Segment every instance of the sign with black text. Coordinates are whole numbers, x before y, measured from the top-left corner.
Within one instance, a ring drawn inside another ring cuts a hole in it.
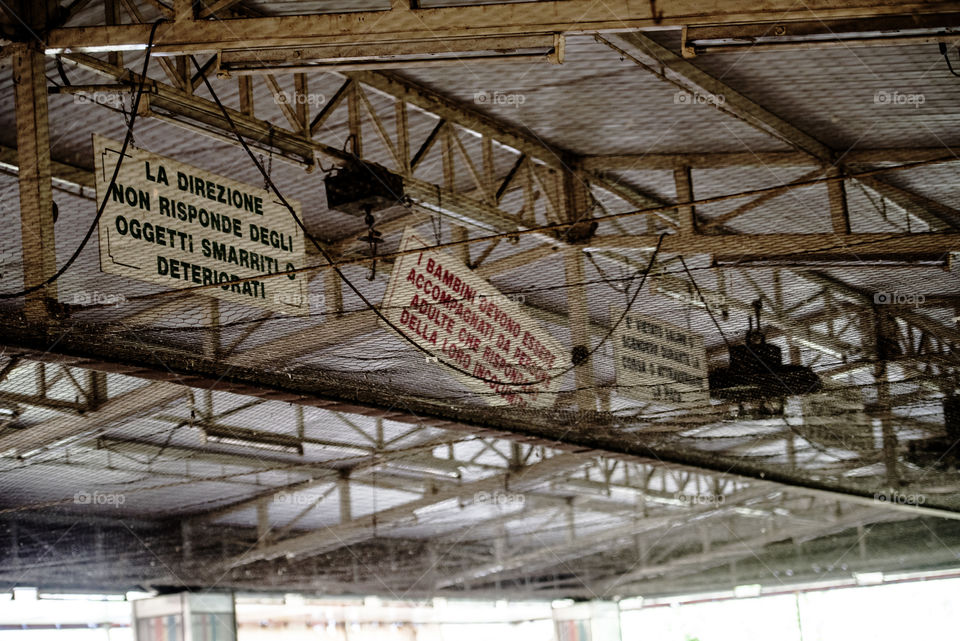
[[[707,403],[709,398],[706,353],[702,336],[656,318],[628,311],[612,335],[618,392],[625,397],[676,406]],[[624,314],[623,308],[611,307],[611,318],[614,323]]]
[[[304,237],[287,209],[273,200],[268,192],[128,145],[116,182],[110,185],[122,144],[94,134],[95,171],[98,202],[108,198],[99,226],[101,271],[173,288],[207,287],[199,292],[232,302],[251,304],[275,312],[306,314],[309,310],[306,276],[290,272],[304,266]],[[300,204],[290,201],[299,217]]]

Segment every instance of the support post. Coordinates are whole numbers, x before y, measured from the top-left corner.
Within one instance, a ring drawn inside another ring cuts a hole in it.
[[[449,190],[455,192],[456,188],[454,137],[455,133],[451,125],[446,125],[443,131],[442,161],[444,180],[444,186]],[[470,253],[468,244],[462,244],[453,248],[454,253],[465,265],[470,266]],[[451,238],[453,242],[462,242],[468,240],[468,230],[462,226],[454,225],[451,230]]]
[[[57,270],[55,246],[47,95],[45,73],[45,59],[43,53],[27,45],[18,45],[13,57],[19,173],[19,185],[24,286],[28,288],[40,284],[52,276]],[[58,295],[55,282],[25,296],[25,314],[28,322],[45,322],[47,318],[47,300],[55,301]]]
[[[174,18],[176,22],[185,22],[194,20],[194,0],[173,0],[174,12]]]
[[[257,547],[262,548],[268,544],[268,536],[270,531],[269,508],[269,497],[264,497],[258,501],[256,505],[257,523]]]
[[[828,191],[832,229],[835,234],[847,234],[851,233],[844,181],[833,181],[828,183]],[[831,177],[836,177],[842,175],[839,169],[833,169],[827,175]]]
[[[591,349],[590,340],[590,322],[585,283],[585,259],[582,251],[575,246],[564,248],[565,273],[571,341],[571,349],[579,351]],[[579,175],[574,171],[565,171],[563,179],[564,203],[564,214],[569,221],[577,221],[589,218],[590,195],[587,187]],[[596,403],[592,359],[588,359],[575,365],[575,399],[578,409],[582,411],[596,411]]]
[[[252,86],[252,78],[247,75],[242,75],[238,77],[238,88],[240,103],[240,111],[244,114],[250,117],[254,117],[254,106]]]
[[[674,173],[677,203],[690,202],[694,200],[693,192],[691,170],[689,166],[675,168]],[[679,228],[680,233],[694,233],[696,228],[695,221],[695,212],[693,206],[683,206],[677,208]]]
[[[337,479],[339,498],[339,502],[340,520],[341,524],[349,523],[352,519],[351,496],[349,479],[346,474]]]

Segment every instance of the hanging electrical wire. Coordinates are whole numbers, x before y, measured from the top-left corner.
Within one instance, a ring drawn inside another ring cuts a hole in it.
[[[325,248],[309,231],[303,221],[283,195],[257,158],[237,128],[231,116],[220,100],[195,56],[190,56],[193,63],[235,137],[260,172],[279,201],[289,212],[297,225],[344,284],[363,302],[366,307],[377,315],[378,319],[396,332],[400,337],[419,351],[433,358],[437,358],[433,353],[417,343],[385,316],[342,271]],[[630,310],[629,305],[619,319],[599,343],[592,350],[574,355],[573,364],[558,373],[550,375],[546,380],[553,380],[561,378],[581,364],[601,347],[617,328]],[[450,369],[471,379],[494,385],[503,385],[502,381],[478,375],[449,362],[438,358],[438,362]],[[661,234],[631,302],[635,301],[657,256],[666,234]],[[517,388],[530,387],[543,384],[543,378],[529,381],[510,383],[508,388]]]
[[[6,293],[0,293],[0,299],[9,299],[20,298],[44,288],[56,282],[74,263],[78,258],[97,228],[119,174],[123,160],[126,156],[126,151],[133,138],[133,132],[147,77],[156,30],[165,20],[160,18],[152,25],[144,58],[144,62],[136,95],[132,105],[130,118],[126,125],[126,132],[117,162],[96,214],[79,245],[64,264],[53,274],[42,282],[24,288],[18,292]]]
[[[949,58],[947,46],[945,42],[939,42],[939,49],[940,53],[944,58],[947,64],[948,69],[952,75],[960,77],[960,73],[954,70]]]

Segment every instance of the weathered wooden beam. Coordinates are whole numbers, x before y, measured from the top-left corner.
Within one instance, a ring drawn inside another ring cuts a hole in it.
[[[530,466],[443,489],[424,497],[370,514],[354,518],[348,513],[341,515],[345,518],[338,524],[319,531],[296,536],[244,554],[227,561],[226,567],[237,567],[264,560],[301,555],[313,555],[359,543],[372,537],[377,527],[386,528],[414,519],[417,510],[451,499],[472,500],[479,492],[491,492],[503,487],[508,481],[511,488],[520,488],[527,484],[549,478],[566,472],[587,462],[590,458],[580,454],[562,454]]]
[[[831,177],[849,173],[848,165],[857,157],[834,150],[814,136],[767,109],[734,88],[704,71],[641,33],[629,33],[598,39],[647,70],[692,93],[715,96],[720,109],[789,145],[800,153],[808,156],[810,161],[827,166]],[[844,181],[827,182],[832,230],[839,234],[849,233],[851,228],[846,202]],[[922,197],[906,198],[901,193],[898,204],[905,205],[909,212],[920,217],[930,224],[932,218],[945,221],[952,227],[950,216],[930,205],[931,201]],[[943,149],[936,158],[946,161],[957,158]],[[888,186],[884,180],[875,176],[869,178],[875,187]]]
[[[71,416],[59,417],[23,430],[19,430],[0,438],[0,455],[20,455],[49,446],[64,439],[107,427],[134,417],[144,415],[177,399],[186,395],[188,388],[171,382],[157,381],[137,388],[103,402],[97,410],[88,412],[81,416]]]
[[[774,152],[711,152],[591,155],[582,157],[580,166],[589,171],[636,171],[669,170],[685,166],[695,169],[738,167],[810,167],[822,164],[808,154],[796,151],[778,151]],[[960,148],[944,147],[925,148],[855,149],[846,152],[843,157],[847,165],[865,165],[877,163],[899,163],[929,162],[939,160],[945,162],[960,162]]]
[[[16,117],[21,236],[23,263],[23,283],[26,288],[36,287],[54,275],[57,271],[53,208],[48,110],[44,55],[30,46],[21,45],[16,47],[13,57],[13,71]],[[31,322],[44,322],[47,316],[46,301],[57,299],[57,286],[55,282],[26,295],[24,312]]]
[[[871,233],[836,234],[830,233],[804,234],[780,234],[666,235],[660,252],[668,254],[709,254],[723,256],[749,256],[755,258],[803,259],[826,255],[842,255],[852,259],[859,255],[879,256],[883,254],[898,260],[913,255],[947,254],[956,250],[960,241],[960,233],[938,233],[893,234]],[[657,245],[658,235],[645,234],[632,236],[597,236],[591,242],[591,249],[620,249],[651,250]]]
[[[193,20],[191,0],[176,0],[174,8],[175,21],[158,29],[155,42],[159,52],[176,53],[322,44],[370,42],[423,39],[426,33],[432,38],[449,38],[520,34],[587,33],[672,26],[767,22],[775,15],[779,21],[920,14],[955,9],[953,2],[899,2],[892,0],[818,0],[799,5],[788,0],[769,0],[761,5],[743,0],[717,0],[707,7],[692,0],[662,0],[656,4],[619,0],[597,3],[590,0],[574,0],[419,9],[397,6],[388,11],[368,11],[259,18],[240,18],[223,21]],[[65,49],[95,51],[146,46],[151,28],[146,25],[117,25],[55,29],[48,34],[47,51],[61,54]]]

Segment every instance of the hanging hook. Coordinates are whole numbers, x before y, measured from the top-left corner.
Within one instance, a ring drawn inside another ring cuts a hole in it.
[[[363,209],[365,212],[364,221],[368,228],[366,236],[362,236],[359,240],[368,242],[371,257],[373,258],[371,265],[371,269],[366,279],[370,281],[375,280],[377,263],[376,259],[378,252],[378,244],[383,242],[382,233],[374,229],[375,220],[372,214],[372,207],[368,205],[364,205]]]
[[[660,24],[663,20],[663,10],[657,11],[656,0],[650,0],[650,4],[651,16],[655,24]]]

